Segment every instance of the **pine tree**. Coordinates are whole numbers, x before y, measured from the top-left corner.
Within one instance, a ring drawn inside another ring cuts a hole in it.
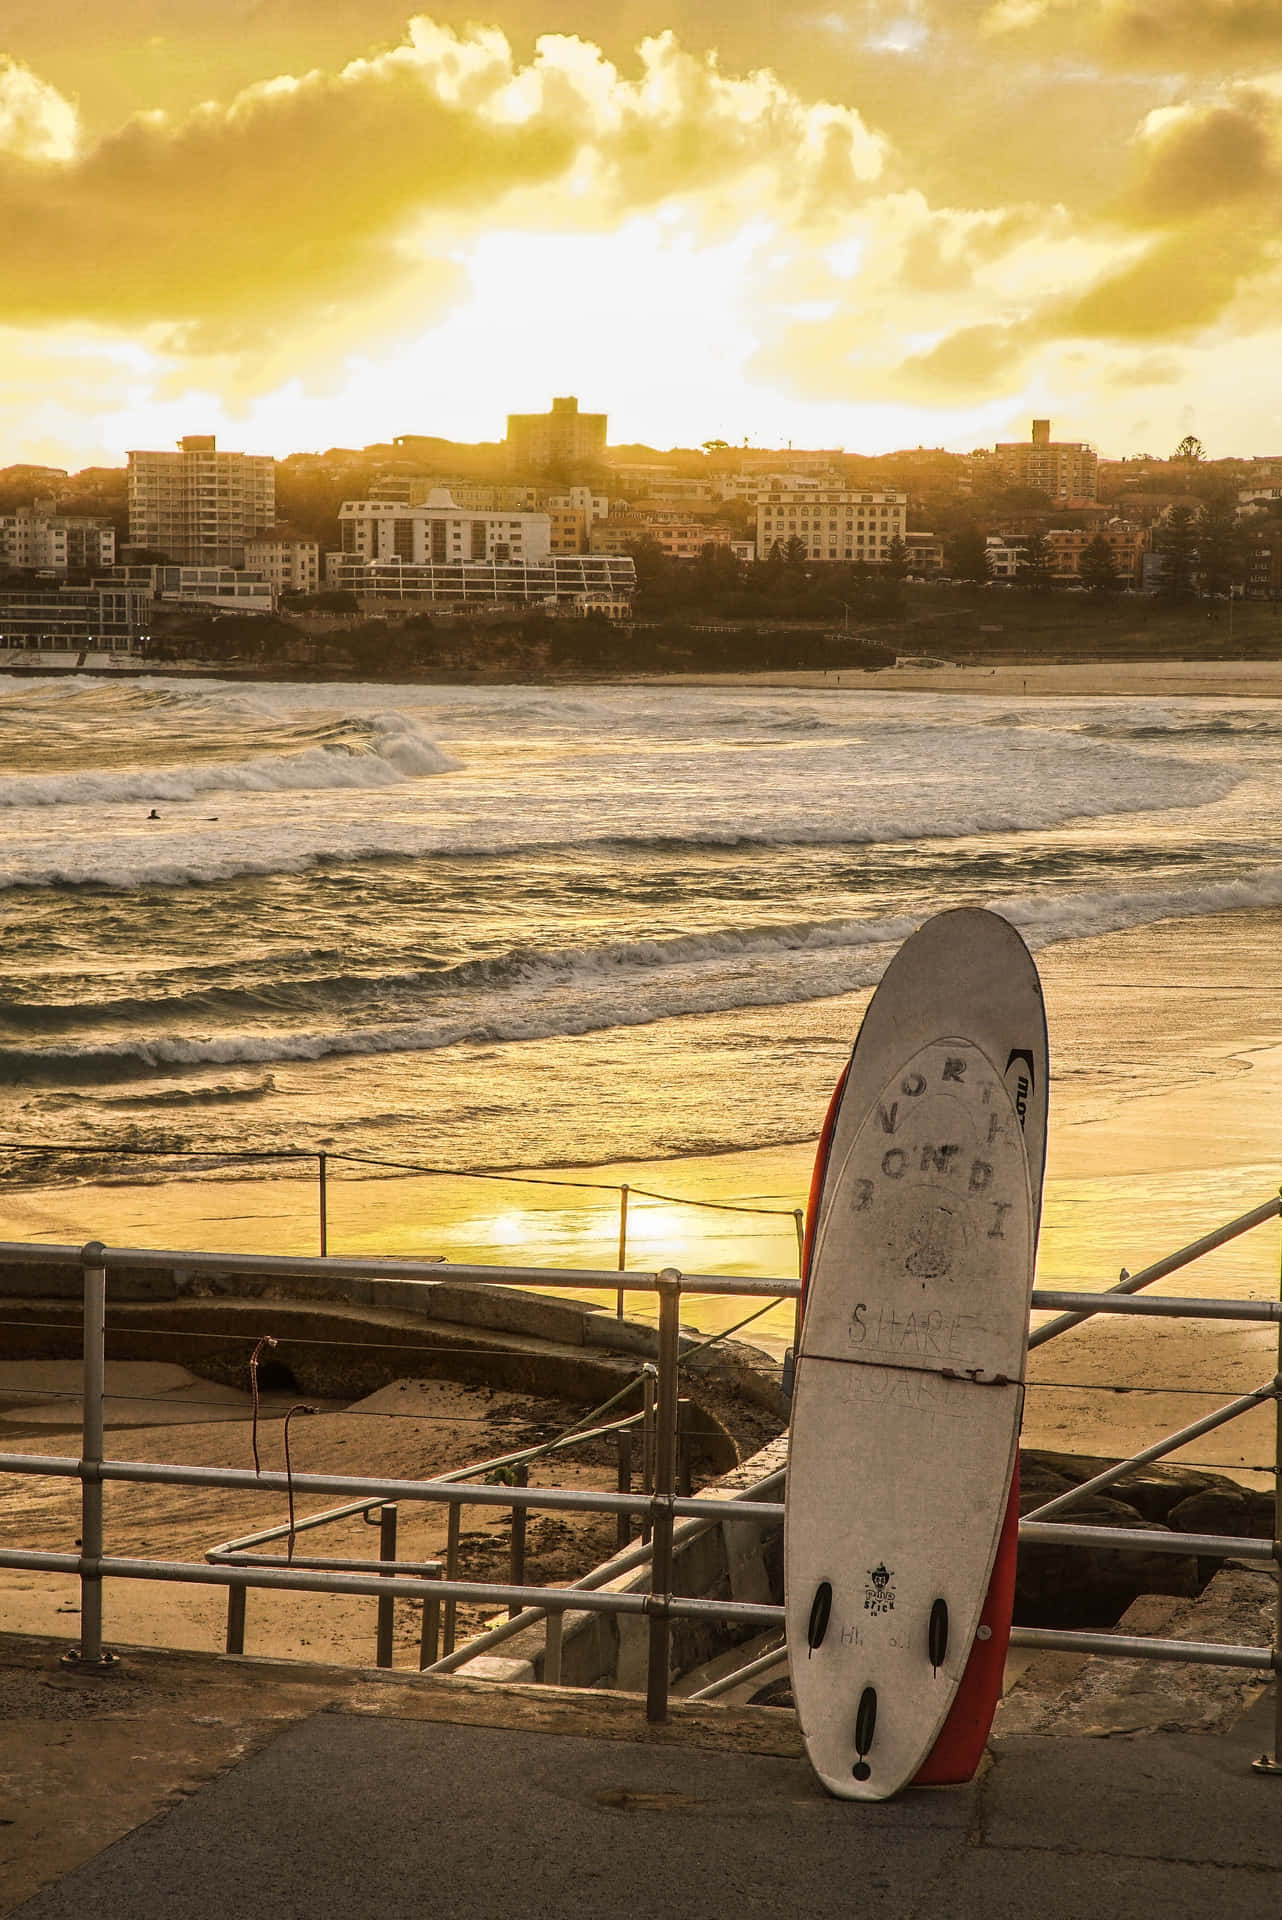
[[[1053,576],[1053,559],[1044,532],[1038,528],[1023,541],[1023,556],[1019,563],[1017,577],[1018,583],[1029,590],[1037,592],[1047,592],[1051,589]]]
[[[1112,548],[1102,533],[1097,533],[1084,549],[1079,562],[1079,578],[1083,586],[1096,593],[1115,591],[1119,585],[1115,556]]]
[[[903,582],[908,572],[909,559],[907,547],[902,537],[896,533],[887,544],[881,568],[883,578],[896,582]]]
[[[1236,517],[1236,496],[1232,493],[1218,493],[1206,501],[1195,522],[1198,571],[1204,591],[1215,594],[1226,594],[1241,579],[1244,551],[1242,531]]]
[[[958,529],[948,544],[948,559],[951,572],[954,577],[966,582],[983,583],[992,578],[991,564],[984,533],[974,525]]]
[[[1186,505],[1176,504],[1170,508],[1156,533],[1155,547],[1162,559],[1161,589],[1163,593],[1172,596],[1189,595],[1193,590],[1193,577],[1197,554],[1193,510]]]

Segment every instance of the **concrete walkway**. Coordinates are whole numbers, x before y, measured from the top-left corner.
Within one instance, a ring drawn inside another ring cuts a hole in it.
[[[967,1788],[911,1792],[885,1807],[834,1802],[819,1790],[797,1750],[793,1716],[770,1710],[676,1709],[667,1728],[647,1730],[637,1700],[535,1690],[514,1690],[361,1678],[307,1704],[265,1742],[11,1909],[22,1920],[209,1920],[317,1920],[318,1915],[443,1920],[635,1920],[644,1913],[735,1920],[754,1915],[882,1919],[1152,1920],[1276,1920],[1282,1909],[1282,1779],[1255,1775],[1249,1761],[1273,1743],[1271,1692],[1226,1734],[997,1739],[980,1778]],[[181,1673],[190,1686],[200,1677],[191,1655]],[[252,1688],[262,1701],[262,1662]]]

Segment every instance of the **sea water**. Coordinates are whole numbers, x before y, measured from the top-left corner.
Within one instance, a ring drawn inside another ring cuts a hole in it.
[[[1068,937],[1282,901],[1282,712],[1266,701],[963,698],[864,690],[242,684],[210,679],[0,678],[0,1136],[40,1154],[0,1154],[0,1180],[56,1182],[143,1164],[163,1171],[167,1156],[324,1149],[449,1168],[569,1167],[810,1140],[853,1035],[849,996],[869,987],[915,924],[940,907],[984,904],[1010,917],[1034,949]]]

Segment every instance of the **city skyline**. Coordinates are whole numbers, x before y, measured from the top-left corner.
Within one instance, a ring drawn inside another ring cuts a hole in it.
[[[120,465],[128,448],[166,448],[195,430],[258,454],[368,445],[404,432],[497,442],[511,410],[541,411],[560,392],[609,411],[611,443],[838,446],[873,454],[920,444],[960,451],[1022,436],[1037,415],[1110,457],[1165,453],[1194,432],[1212,457],[1273,453],[1282,442],[1282,259],[1275,212],[1282,175],[1282,8],[1251,0],[1171,0],[1155,15],[1138,0],[854,0],[810,12],[673,0],[663,10],[585,0],[552,11],[509,0],[429,16],[376,0],[355,21],[331,0],[237,0],[214,14],[188,0],[127,0],[72,31],[32,0],[15,0],[0,31],[0,210],[10,266],[0,290],[0,464]]]

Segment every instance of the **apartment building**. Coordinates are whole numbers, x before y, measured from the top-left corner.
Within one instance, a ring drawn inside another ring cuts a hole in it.
[[[654,542],[669,558],[685,560],[698,558],[706,547],[730,548],[735,532],[727,523],[692,520],[676,514],[656,511],[648,514],[631,514],[594,522],[589,530],[589,551],[595,554],[617,553],[638,542]]]
[[[1088,443],[1053,442],[1050,437],[1051,423],[1048,419],[1034,419],[1029,442],[998,443],[991,455],[977,456],[990,470],[998,473],[1010,484],[1038,489],[1058,504],[1095,501],[1098,494],[1098,455]]]
[[[517,468],[538,468],[599,463],[604,460],[606,446],[607,414],[581,414],[576,396],[553,398],[550,412],[542,414],[512,414],[507,417],[506,449],[509,461]]]
[[[1151,537],[1149,530],[1124,521],[1117,521],[1089,529],[1051,529],[1046,532],[1045,539],[1054,578],[1074,580],[1079,577],[1082,554],[1093,541],[1101,537],[1108,543],[1117,577],[1125,584],[1139,586],[1142,580],[1143,556],[1150,549]]]
[[[59,515],[53,498],[39,498],[31,506],[0,517],[0,564],[13,568],[65,575],[70,572],[93,572],[110,566],[115,562],[116,532],[111,521],[87,516]]]
[[[245,572],[258,576],[267,582],[276,598],[284,592],[314,593],[318,590],[320,582],[320,543],[285,527],[277,527],[246,541],[244,552]]]
[[[767,557],[776,544],[783,551],[794,537],[804,544],[807,561],[847,564],[862,561],[873,566],[884,563],[891,540],[906,538],[908,496],[899,490],[861,491],[835,487],[773,489],[758,496],[756,540],[758,553]]]
[[[391,501],[355,500],[342,502],[339,518],[342,557],[366,564],[390,561],[411,565],[481,563],[498,564],[540,562],[551,553],[551,526],[547,512],[485,512],[465,509],[446,489],[436,488],[422,505],[406,506]]]
[[[159,551],[178,564],[241,566],[246,542],[275,523],[275,461],[270,457],[218,451],[213,435],[188,435],[178,443],[178,452],[131,451],[128,455],[128,493],[130,544]]]

